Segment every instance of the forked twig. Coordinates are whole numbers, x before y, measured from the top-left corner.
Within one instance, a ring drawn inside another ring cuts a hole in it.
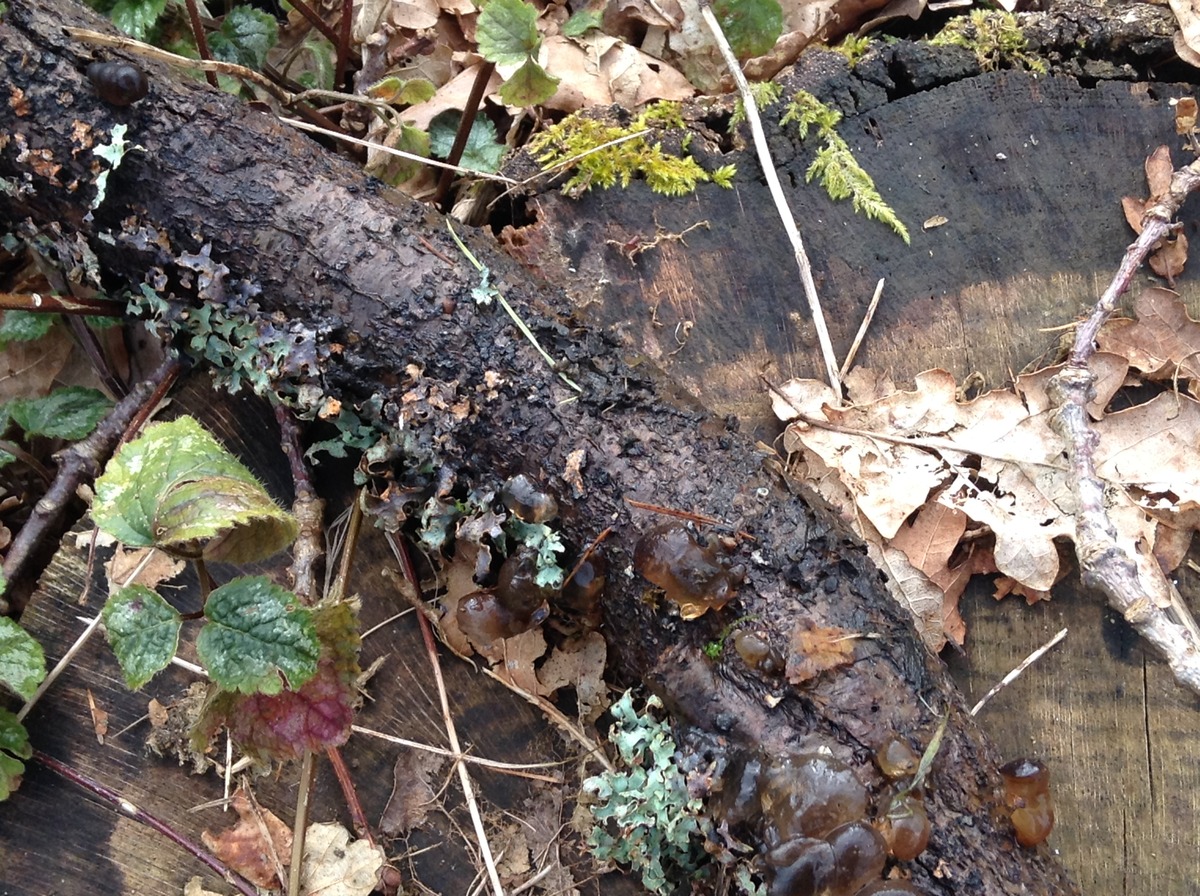
[[[840,401],[842,396],[841,378],[824,316],[817,293],[811,266],[793,215],[788,205],[770,154],[755,100],[735,55],[712,11],[707,6],[702,8],[702,17],[710,30],[738,87],[765,179],[792,246],[818,338],[829,381]]]

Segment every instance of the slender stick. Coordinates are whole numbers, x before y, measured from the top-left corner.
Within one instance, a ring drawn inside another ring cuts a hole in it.
[[[186,6],[192,31],[200,58],[205,61],[211,61],[212,57],[202,25],[196,0],[186,0]],[[206,71],[205,75],[208,82],[213,89],[220,89],[216,74],[211,71]]]
[[[495,69],[495,64],[491,62],[484,62],[477,72],[465,107],[462,114],[450,152],[445,161],[449,164],[457,166],[460,161],[483,98],[483,93]],[[432,203],[446,213],[449,209],[444,207],[452,180],[452,170],[442,169]]]
[[[1002,689],[1013,682],[1030,666],[1066,637],[1068,628],[1063,628],[1046,643],[1034,651],[1021,662],[998,683],[989,690],[973,707],[970,711],[970,715],[974,716]]]
[[[163,821],[124,798],[120,793],[98,782],[79,771],[35,749],[32,758],[39,763],[108,802],[124,815],[155,830],[186,851],[234,887],[245,896],[258,896],[258,891],[247,881],[199,845],[176,831]]]
[[[293,825],[293,837],[287,885],[287,896],[299,896],[301,883],[305,837],[307,830],[312,789],[316,766],[314,754],[311,750],[306,750],[303,755],[299,773],[299,789]]]
[[[789,207],[772,160],[756,103],[736,57],[711,9],[703,6],[702,15],[738,87],[766,181],[794,251],[804,290],[812,315],[829,381],[840,401],[842,394],[841,378],[825,319],[817,293],[810,263],[793,215]]]
[[[320,32],[335,48],[339,43],[339,36],[305,0],[292,0],[292,4],[310,24],[314,28]],[[335,80],[335,84],[339,83]]]
[[[861,343],[867,332],[879,305],[885,281],[882,277],[878,282],[866,313],[840,370],[840,376],[844,379],[852,366]]]

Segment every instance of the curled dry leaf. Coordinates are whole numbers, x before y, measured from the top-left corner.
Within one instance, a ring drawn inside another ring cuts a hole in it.
[[[1145,161],[1145,169],[1150,196],[1146,201],[1130,197],[1122,197],[1122,207],[1127,221],[1136,234],[1142,232],[1144,215],[1149,208],[1161,200],[1168,192],[1174,169],[1169,148],[1164,145],[1156,148]],[[1161,241],[1149,258],[1149,264],[1156,274],[1171,283],[1183,272],[1187,257],[1188,243],[1185,235],[1181,231],[1174,238]]]
[[[339,824],[311,824],[307,829],[302,864],[301,888],[304,893],[326,896],[367,896],[374,890],[386,858],[383,849],[364,840],[352,840],[348,831]]]
[[[287,879],[284,870],[291,850],[292,838],[291,830],[277,816],[252,801],[240,787],[232,796],[232,805],[239,817],[235,824],[214,835],[205,830],[201,836],[202,842],[221,860],[257,886],[265,888],[277,888]]]
[[[814,678],[822,672],[853,662],[854,646],[862,635],[836,627],[821,627],[809,619],[798,619],[792,629],[786,666],[786,678],[793,684],[800,684]]]

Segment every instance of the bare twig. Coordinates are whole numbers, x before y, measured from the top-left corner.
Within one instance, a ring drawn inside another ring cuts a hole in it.
[[[881,278],[878,282],[866,313],[840,370],[840,376],[844,379],[852,366],[861,343],[867,332],[879,305],[885,281]]]
[[[468,762],[497,771],[554,784],[562,784],[561,777],[531,773],[531,769],[552,768],[561,763],[510,763],[486,759],[469,754],[457,753],[450,750],[398,737],[357,725],[351,725],[351,731],[376,738],[401,746],[450,758],[456,761]]]
[[[206,61],[211,61],[212,57],[207,42],[200,16],[197,0],[185,0],[192,32],[200,59]],[[221,89],[214,71],[206,71],[205,76],[210,86],[216,89]]]
[[[293,512],[299,524],[299,533],[294,544],[291,571],[293,589],[305,606],[312,606],[318,598],[317,583],[325,558],[323,529],[325,502],[316,494],[305,458],[298,425],[290,409],[280,404],[275,404],[275,415],[281,431],[281,446],[288,460],[294,485]]]
[[[1002,680],[990,689],[973,707],[970,711],[970,715],[974,716],[1002,689],[1013,682],[1029,667],[1057,644],[1064,639],[1068,632],[1068,628],[1063,628],[1046,643],[1034,651],[1005,676]]]
[[[257,890],[247,881],[199,845],[176,831],[163,821],[124,798],[120,793],[102,784],[73,768],[35,749],[32,759],[110,803],[124,815],[159,832],[200,861],[245,896],[257,896]]]
[[[458,165],[462,157],[469,135],[483,99],[483,93],[495,70],[495,63],[485,62],[478,70],[460,120],[450,152],[445,161],[452,165]],[[444,211],[449,211],[444,207],[452,180],[452,170],[443,169],[438,181],[432,203]]]
[[[740,65],[711,9],[703,7],[702,15],[715,40],[738,87],[766,181],[792,246],[806,297],[811,311],[829,381],[840,401],[842,396],[841,379],[828,330],[817,293],[810,263],[793,215],[788,205],[771,157],[756,104]]]
[[[1083,583],[1104,595],[1110,606],[1121,612],[1124,618],[1163,655],[1179,683],[1200,692],[1200,629],[1177,591],[1150,553],[1126,549],[1107,513],[1107,491],[1112,488],[1097,475],[1094,453],[1100,439],[1088,420],[1086,406],[1094,394],[1095,378],[1087,366],[1095,351],[1097,335],[1148,254],[1171,231],[1171,223],[1187,196],[1200,186],[1200,159],[1173,173],[1168,192],[1144,212],[1142,231],[1127,251],[1113,279],[1088,318],[1076,331],[1074,344],[1065,368],[1051,380],[1048,392],[1057,409],[1051,414],[1050,425],[1067,442],[1068,475],[1077,499],[1075,546]]]

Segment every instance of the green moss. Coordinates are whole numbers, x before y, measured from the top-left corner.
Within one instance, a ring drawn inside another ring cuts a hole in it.
[[[849,34],[839,43],[828,48],[844,56],[852,68],[866,55],[870,48],[871,42],[869,37]]]
[[[778,101],[782,93],[782,86],[772,81],[765,82],[753,82],[749,84],[750,91],[759,110],[766,109]],[[730,128],[735,127],[746,120],[744,102],[739,98],[736,103],[730,121]]]
[[[626,188],[635,177],[643,178],[653,191],[670,196],[686,195],[694,191],[699,183],[711,181],[727,187],[732,177],[732,165],[711,173],[706,171],[692,158],[673,154],[663,149],[662,138],[672,137],[686,150],[688,136],[679,103],[659,102],[649,106],[626,128],[577,113],[537,135],[529,142],[529,153],[547,170],[560,166],[573,168],[574,172],[564,185],[563,192],[577,196],[594,187],[606,189],[619,185]],[[651,133],[632,136],[648,129]]]
[[[1027,52],[1027,40],[1013,14],[1001,11],[976,9],[968,15],[952,19],[941,32],[929,41],[932,46],[960,46],[974,53],[982,69],[988,71],[1004,68],[1018,68],[1041,74],[1048,72],[1046,62]]]
[[[792,99],[780,121],[781,126],[795,124],[802,139],[807,139],[810,129],[824,144],[806,173],[806,182],[817,180],[834,201],[850,199],[855,212],[886,224],[907,243],[911,242],[909,233],[894,211],[883,199],[870,176],[855,159],[848,145],[835,128],[842,118],[841,113],[819,101],[816,97],[802,90]]]

